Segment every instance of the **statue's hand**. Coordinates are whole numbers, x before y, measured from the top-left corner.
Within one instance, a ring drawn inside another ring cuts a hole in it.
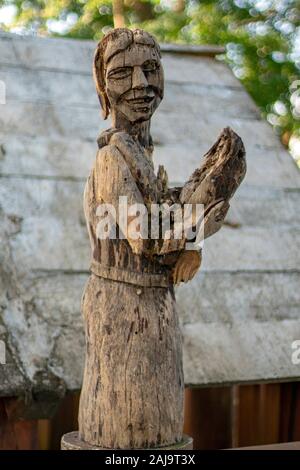
[[[201,253],[195,250],[187,250],[182,252],[177,261],[172,273],[173,281],[177,286],[181,282],[187,282],[193,278],[200,267],[202,258]]]
[[[221,227],[223,223],[230,206],[227,201],[222,200],[215,204],[210,208],[206,209],[203,224],[203,233],[205,239],[216,233]]]

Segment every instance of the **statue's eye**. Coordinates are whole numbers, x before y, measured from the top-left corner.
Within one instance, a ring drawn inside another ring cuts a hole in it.
[[[110,79],[114,79],[118,80],[120,79],[124,79],[130,76],[132,72],[132,71],[131,67],[120,67],[109,72],[108,74],[108,78]]]
[[[159,63],[155,60],[149,60],[145,62],[144,61],[143,67],[143,71],[144,73],[148,73],[156,71],[159,67]]]

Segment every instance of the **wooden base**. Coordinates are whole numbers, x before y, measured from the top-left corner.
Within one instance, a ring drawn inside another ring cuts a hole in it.
[[[62,436],[61,445],[61,450],[115,450],[111,449],[103,448],[93,445],[87,443],[80,439],[77,431],[75,432],[71,432],[66,434]],[[187,435],[183,435],[183,440],[179,443],[178,443],[164,447],[137,449],[135,450],[175,450],[179,449],[184,450],[193,450],[193,439]]]

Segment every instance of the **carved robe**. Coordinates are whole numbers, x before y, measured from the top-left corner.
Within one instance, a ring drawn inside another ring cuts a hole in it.
[[[97,239],[97,206],[104,202],[117,206],[119,196],[127,196],[128,204],[157,202],[163,191],[163,182],[155,175],[149,153],[130,138],[125,142],[112,134],[106,133],[103,138],[108,144],[100,149],[85,189],[84,206],[92,250],[91,275],[87,283],[82,300],[82,311],[85,323],[87,344],[85,372],[79,412],[79,430],[82,440],[106,448],[139,448],[172,444],[182,439],[183,421],[183,396],[184,384],[182,366],[182,350],[181,337],[175,303],[174,291],[170,276],[172,266],[166,266],[159,261],[163,254],[152,257],[147,256],[147,247],[151,241],[147,240],[108,239],[104,240]],[[173,240],[172,251],[181,250],[185,244],[183,240]],[[163,243],[157,251],[164,253]],[[101,412],[93,413],[96,406]],[[91,429],[87,423],[94,423]],[[97,415],[99,422],[94,422]]]

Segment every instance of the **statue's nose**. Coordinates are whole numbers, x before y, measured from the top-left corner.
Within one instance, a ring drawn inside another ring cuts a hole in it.
[[[144,88],[148,86],[148,82],[146,77],[141,67],[139,66],[137,66],[133,68],[132,81],[132,88]]]

